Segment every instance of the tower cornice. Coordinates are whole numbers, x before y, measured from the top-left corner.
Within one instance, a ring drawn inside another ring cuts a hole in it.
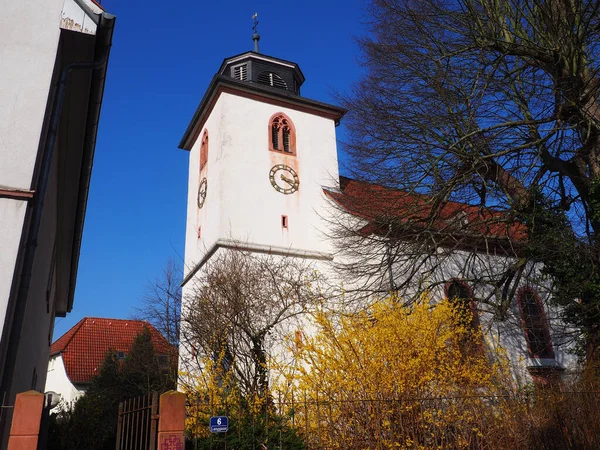
[[[240,81],[225,75],[217,74],[212,80],[189,124],[179,144],[179,149],[190,150],[201,132],[205,123],[221,94],[226,93],[308,113],[333,120],[337,125],[347,111],[340,107],[299,96],[291,92],[265,85],[255,84]],[[226,59],[227,62],[237,57]],[[244,57],[245,53],[237,56]]]

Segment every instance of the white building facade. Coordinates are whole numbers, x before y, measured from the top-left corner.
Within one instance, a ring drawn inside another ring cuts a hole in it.
[[[91,0],[43,0],[45,1],[6,2],[0,22],[3,37],[0,41],[0,203],[0,375],[0,397],[4,405],[12,405],[17,392],[43,389],[55,316],[64,316],[72,307],[78,259],[102,96],[115,18]],[[5,408],[0,419],[1,438],[5,442],[10,421],[10,408]]]

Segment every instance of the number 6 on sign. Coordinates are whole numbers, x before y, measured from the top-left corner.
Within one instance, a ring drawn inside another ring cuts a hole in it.
[[[215,416],[210,418],[210,433],[223,433],[228,431],[228,416]]]

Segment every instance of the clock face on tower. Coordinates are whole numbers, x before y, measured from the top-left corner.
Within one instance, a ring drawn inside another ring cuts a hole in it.
[[[290,167],[283,164],[279,164],[272,167],[269,175],[270,181],[275,190],[284,194],[291,194],[298,190],[299,184],[299,178],[296,172]]]
[[[205,176],[201,181],[199,186],[197,202],[198,206],[198,208],[202,208],[206,198],[207,192],[207,180]]]

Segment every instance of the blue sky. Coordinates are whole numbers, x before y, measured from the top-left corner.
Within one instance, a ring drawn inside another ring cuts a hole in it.
[[[183,259],[187,186],[188,154],[176,147],[205,90],[224,58],[252,49],[252,13],[259,12],[260,52],[298,63],[306,77],[302,96],[335,104],[334,91],[346,92],[360,75],[359,52],[354,38],[365,33],[364,23],[366,0],[308,0],[297,2],[231,0],[206,2],[185,0],[166,2],[131,0],[103,0],[102,6],[117,18],[105,91],[81,253],[74,308],[66,318],[57,318],[54,335],[55,340],[84,316],[130,318],[150,281],[159,275],[168,258]],[[345,132],[343,123],[338,129],[338,139],[344,140]]]

